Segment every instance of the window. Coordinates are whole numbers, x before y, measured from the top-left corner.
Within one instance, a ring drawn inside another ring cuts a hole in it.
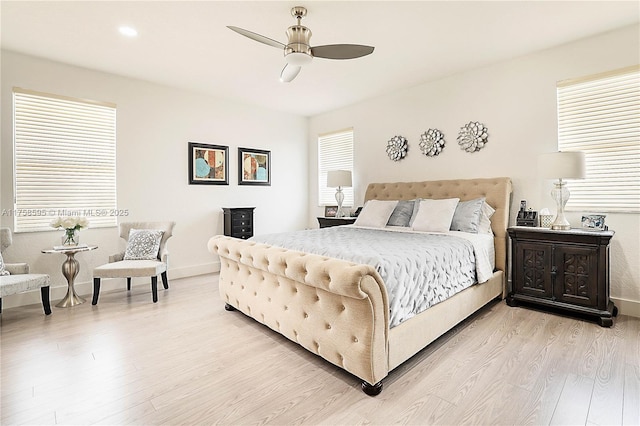
[[[566,210],[581,211],[614,212],[640,212],[640,66],[635,66],[603,74],[557,83],[558,111],[558,150],[563,151],[581,151],[585,152],[586,170],[586,180],[573,180],[569,182],[571,194]]]
[[[319,198],[319,205],[336,205],[336,201],[335,197],[336,189],[327,187],[327,172],[331,170],[347,170],[353,172],[353,128],[318,136],[318,176]],[[352,187],[347,188],[343,188],[344,198],[343,206],[354,206],[354,192]]]
[[[117,225],[115,157],[116,143],[116,107],[112,104],[75,99],[14,88],[13,92],[14,124],[14,232],[51,230],[50,223],[56,216],[87,216],[92,228]]]

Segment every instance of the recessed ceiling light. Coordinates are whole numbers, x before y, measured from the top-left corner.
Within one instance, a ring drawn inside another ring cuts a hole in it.
[[[132,27],[126,26],[122,26],[120,27],[119,28],[119,32],[123,35],[129,37],[134,37],[138,35],[138,33],[136,29]]]

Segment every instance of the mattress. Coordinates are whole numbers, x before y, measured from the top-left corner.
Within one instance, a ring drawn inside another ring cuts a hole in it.
[[[416,232],[406,228],[366,228],[352,225],[257,236],[253,237],[254,241],[298,251],[317,254],[373,266],[383,279],[389,297],[390,329],[476,283],[482,283],[491,277],[494,263],[493,236],[459,232],[437,233]]]

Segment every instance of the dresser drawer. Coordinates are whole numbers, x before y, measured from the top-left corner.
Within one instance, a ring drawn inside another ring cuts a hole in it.
[[[251,227],[252,225],[252,218],[248,217],[243,217],[245,218],[232,218],[232,225],[234,228],[237,227],[247,227],[247,226]]]
[[[236,210],[231,212],[231,216],[234,221],[236,220],[240,220],[249,219],[252,217],[252,210],[246,209],[239,209],[241,210]]]

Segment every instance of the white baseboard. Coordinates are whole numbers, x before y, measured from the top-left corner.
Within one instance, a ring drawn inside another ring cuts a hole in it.
[[[186,278],[201,275],[220,272],[220,261],[210,263],[180,268],[169,269],[167,275],[169,282],[174,279]],[[2,297],[2,309],[5,309],[33,304],[41,304],[41,294],[39,290],[38,290]],[[93,285],[91,281],[85,281],[81,282],[75,282],[74,286],[77,294],[90,302],[93,291]],[[52,307],[67,294],[67,285],[50,288],[50,298]],[[123,288],[124,279],[103,279],[101,285],[101,292]],[[149,281],[149,278],[134,278],[134,284],[139,280]]]
[[[220,270],[220,261],[210,263],[180,268],[169,269],[168,274],[168,280],[178,279],[219,272]],[[2,300],[2,308],[4,309],[32,304],[41,304],[40,291],[35,291],[9,296],[5,296]],[[640,318],[640,301],[636,301],[611,297],[612,300],[618,308],[620,314]],[[92,282],[84,282],[76,282],[75,287],[77,294],[87,299],[91,299],[93,290]],[[103,281],[101,290],[107,291],[122,288],[123,283],[123,279],[107,279]],[[67,286],[51,287],[51,298],[52,306],[66,295]],[[149,280],[146,278],[137,278],[134,280]]]
[[[638,318],[640,318],[640,301],[634,301],[625,299],[615,298],[612,297],[611,299],[619,310],[619,314],[622,314]]]

